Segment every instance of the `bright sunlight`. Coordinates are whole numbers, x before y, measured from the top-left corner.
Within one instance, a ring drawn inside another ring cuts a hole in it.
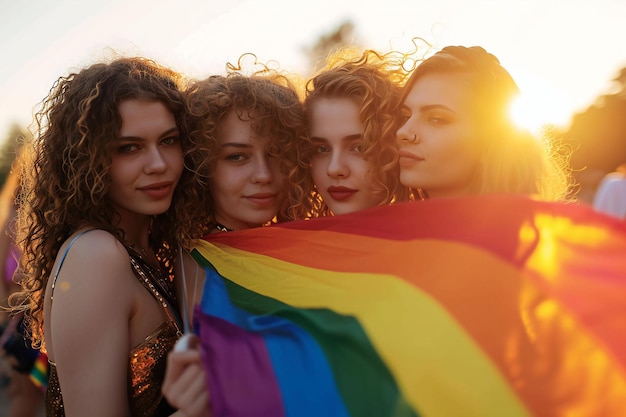
[[[568,124],[574,110],[569,102],[548,86],[541,83],[536,80],[526,80],[522,78],[517,80],[522,92],[515,102],[511,105],[510,115],[515,123],[520,127],[529,130],[534,133],[538,132],[546,125],[564,126]]]

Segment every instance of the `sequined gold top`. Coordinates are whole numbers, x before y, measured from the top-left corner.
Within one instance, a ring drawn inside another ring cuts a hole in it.
[[[163,277],[164,271],[153,267],[142,259],[140,254],[128,247],[132,266],[137,278],[157,300],[167,313],[168,319],[141,343],[130,351],[127,386],[131,416],[169,416],[175,411],[162,396],[161,386],[165,373],[167,354],[172,348],[181,334],[180,327],[177,323],[177,313],[170,307],[176,304],[173,295],[173,288],[162,288],[170,281]],[[50,361],[50,372],[48,385],[46,393],[46,412],[48,417],[65,416],[61,389],[56,370],[56,364]]]

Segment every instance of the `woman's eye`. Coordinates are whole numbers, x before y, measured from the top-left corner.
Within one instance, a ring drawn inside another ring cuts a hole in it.
[[[351,149],[352,151],[361,153],[363,150],[363,145],[359,143],[360,144],[357,144],[353,145]]]
[[[173,137],[168,137],[164,139],[163,139],[161,143],[167,145],[171,145],[177,143],[180,139],[180,137],[178,136],[171,136]]]
[[[448,123],[448,119],[444,117],[440,116],[430,116],[428,119],[428,120],[431,124],[440,125],[446,124]]]
[[[246,155],[238,153],[234,154],[231,154],[227,155],[225,159],[231,161],[236,162],[240,162],[245,160],[246,159]]]
[[[117,149],[118,152],[121,153],[129,153],[139,149],[138,145],[134,144],[123,144],[125,145],[120,145]]]
[[[325,153],[330,152],[330,150],[328,146],[322,145],[315,145],[314,147],[314,151],[317,153]]]

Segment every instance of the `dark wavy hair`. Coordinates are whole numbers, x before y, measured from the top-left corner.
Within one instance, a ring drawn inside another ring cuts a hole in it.
[[[305,112],[308,121],[313,107],[320,98],[348,98],[358,106],[362,126],[363,156],[368,164],[368,181],[385,191],[378,205],[409,200],[409,189],[400,184],[396,132],[402,122],[399,111],[402,94],[402,87],[408,73],[403,69],[404,55],[394,51],[383,54],[373,50],[366,50],[359,53],[354,48],[345,48],[327,56],[326,65],[306,83]],[[330,211],[313,185],[311,179],[308,183],[311,188],[306,197],[313,208],[311,213],[312,217],[329,215]]]
[[[306,155],[310,150],[304,141],[304,112],[294,82],[286,75],[263,64],[254,63],[261,68],[248,75],[244,74],[242,60],[251,54],[244,54],[239,60],[237,65],[228,65],[227,75],[216,75],[191,83],[186,92],[188,123],[190,134],[198,144],[202,144],[202,152],[196,154],[196,166],[203,177],[209,178],[213,176],[219,155],[218,128],[227,115],[234,111],[241,120],[251,120],[253,130],[258,136],[271,138],[270,148],[269,152],[280,160],[280,170],[287,178],[288,193],[274,221],[279,222],[304,218],[305,215],[301,205],[305,191],[302,186],[308,175],[309,168]],[[212,193],[205,192],[202,210],[206,220],[204,232],[208,233],[215,223],[214,212],[215,203]]]
[[[77,230],[84,227],[104,229],[124,241],[123,231],[114,226],[117,214],[107,195],[110,187],[111,145],[119,135],[122,122],[118,109],[121,101],[131,99],[162,102],[173,114],[180,132],[186,168],[175,191],[172,205],[169,210],[153,219],[150,242],[163,266],[171,270],[178,241],[185,242],[195,236],[198,221],[194,217],[194,210],[199,194],[190,155],[197,151],[197,147],[187,134],[183,90],[184,80],[181,74],[142,57],[124,57],[105,63],[97,63],[79,71],[58,79],[35,115],[34,138],[22,147],[22,168],[19,217],[19,242],[22,252],[20,262],[23,290],[13,299],[15,308],[26,312],[35,344],[42,342],[43,297],[52,268],[61,245]]]
[[[481,161],[481,169],[477,171],[473,179],[473,189],[476,194],[497,193],[520,193],[536,195],[549,200],[565,199],[572,182],[567,168],[568,156],[566,149],[549,142],[548,137],[537,138],[530,132],[517,127],[510,117],[509,112],[511,104],[521,91],[510,74],[495,56],[479,46],[447,46],[417,65],[406,84],[404,100],[417,80],[429,73],[457,73],[465,75],[473,104],[472,109],[472,116],[481,130],[481,137],[485,146],[485,153]]]

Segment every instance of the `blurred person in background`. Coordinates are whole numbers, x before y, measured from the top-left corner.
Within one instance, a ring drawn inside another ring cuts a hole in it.
[[[25,331],[23,314],[9,315],[4,308],[8,307],[7,300],[10,295],[19,291],[19,276],[15,274],[20,254],[15,242],[15,222],[17,214],[16,197],[19,191],[19,180],[15,170],[10,172],[0,194],[0,257],[3,261],[0,271],[1,278],[0,285],[3,291],[1,296],[2,308],[0,312],[6,330],[0,337],[0,346],[9,370],[9,384],[8,388],[9,404],[9,417],[31,417],[44,414],[44,395],[48,380],[48,366],[46,354],[32,346],[30,340]]]
[[[620,219],[626,219],[626,163],[618,166],[615,171],[604,176],[599,185],[593,199],[593,206],[595,210],[602,212]]]

